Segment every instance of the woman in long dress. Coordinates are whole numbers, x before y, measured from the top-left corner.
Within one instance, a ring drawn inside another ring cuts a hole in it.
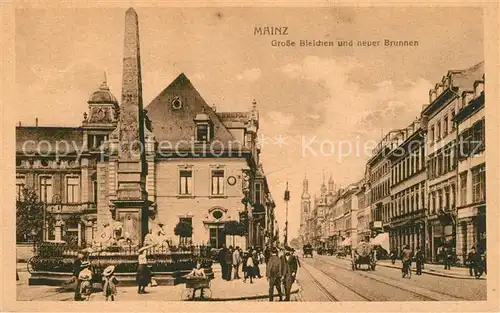
[[[139,249],[138,263],[139,263],[137,272],[136,279],[138,286],[138,293],[141,294],[146,293],[145,288],[151,281],[151,272],[147,265],[147,261],[146,250],[150,247],[143,247]]]

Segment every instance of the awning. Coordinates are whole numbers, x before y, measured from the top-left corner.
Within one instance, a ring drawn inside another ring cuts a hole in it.
[[[389,233],[380,233],[374,238],[369,242],[373,245],[379,245],[387,251],[389,251],[390,247],[389,242]]]
[[[347,238],[343,241],[342,242],[340,245],[343,246],[350,246],[351,244],[351,238],[349,238],[351,237]]]

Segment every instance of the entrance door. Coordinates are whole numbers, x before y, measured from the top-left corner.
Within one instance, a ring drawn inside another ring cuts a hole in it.
[[[209,242],[211,247],[218,248],[216,249],[222,248],[222,245],[225,244],[226,240],[223,230],[223,226],[211,226],[209,229],[209,237],[210,235]]]

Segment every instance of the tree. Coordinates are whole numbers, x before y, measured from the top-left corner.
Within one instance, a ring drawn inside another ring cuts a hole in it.
[[[174,231],[175,235],[178,236],[179,236],[179,243],[181,242],[180,238],[183,237],[192,237],[193,231],[192,225],[184,221],[179,221],[179,223],[175,226]]]
[[[242,223],[237,221],[231,220],[233,221],[229,221],[224,224],[224,234],[229,235],[233,237],[233,247],[235,244],[235,236],[244,236],[246,232],[246,226]]]
[[[39,242],[43,240],[44,214],[45,205],[39,199],[35,190],[28,188],[23,188],[21,193],[22,195],[16,202],[16,237],[18,241],[26,241],[29,237]],[[45,214],[45,219],[49,225],[53,224],[53,217],[49,214]]]

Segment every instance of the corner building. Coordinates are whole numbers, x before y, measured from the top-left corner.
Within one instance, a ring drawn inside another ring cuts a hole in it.
[[[461,92],[471,87],[476,79],[480,79],[484,72],[484,61],[464,70],[450,70],[435,87],[429,91],[429,104],[422,110],[422,116],[427,123],[427,137],[426,144],[428,211],[428,229],[430,245],[430,261],[441,261],[441,252],[443,248],[448,247],[455,249],[456,244],[457,166],[455,146],[457,137],[455,123],[452,122],[455,118],[457,112],[461,105]]]
[[[44,226],[44,240],[68,240],[80,246],[90,245],[98,240],[106,224],[120,222],[123,226],[123,233],[136,245],[141,245],[147,232],[161,224],[173,244],[207,244],[217,248],[226,243],[226,237],[222,230],[227,221],[243,221],[247,226],[247,236],[240,246],[273,244],[277,231],[274,210],[275,206],[259,156],[260,148],[256,142],[259,125],[259,115],[255,100],[248,112],[217,112],[215,107],[209,107],[186,76],[182,73],[146,107],[142,109],[142,82],[140,68],[139,36],[137,14],[130,8],[126,14],[122,103],[119,104],[104,80],[99,89],[92,93],[88,101],[89,111],[85,113],[81,125],[73,127],[17,126],[16,131],[16,185],[19,198],[23,187],[34,188],[46,207],[46,213],[54,217],[55,223]],[[123,158],[120,143],[130,141],[138,137],[145,147],[140,159],[132,163]],[[180,238],[174,234],[174,228],[181,220],[193,226],[192,236]],[[127,201],[140,201],[142,207],[134,210],[122,206]],[[131,96],[129,91],[132,83],[135,94]],[[23,242],[24,238],[18,238],[18,242]]]
[[[454,120],[457,125],[458,142],[458,184],[457,209],[458,213],[457,220],[457,254],[460,261],[464,263],[468,253],[473,246],[481,253],[486,251],[486,170],[485,155],[486,151],[485,138],[485,95],[484,86],[485,82],[483,73],[482,78],[474,81],[472,88],[462,91],[461,104]]]

